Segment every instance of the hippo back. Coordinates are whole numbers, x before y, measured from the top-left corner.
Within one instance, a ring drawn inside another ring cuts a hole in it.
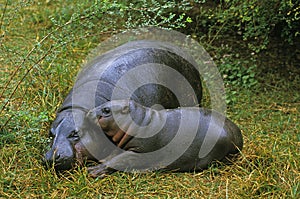
[[[161,42],[142,40],[144,41],[136,41],[127,43],[104,54],[95,58],[86,65],[79,74],[73,88],[65,100],[59,111],[71,108],[79,108],[85,110],[89,110],[106,102],[111,100],[114,89],[119,80],[131,70],[139,66],[145,65],[150,63],[167,66],[175,70],[185,78],[191,86],[196,96],[190,93],[183,94],[186,96],[185,103],[180,105],[183,106],[193,106],[201,104],[202,91],[200,75],[196,68],[196,63],[186,54],[178,48],[170,44]],[[150,107],[156,104],[159,104],[166,108],[175,108],[179,106],[179,103],[174,93],[163,85],[150,83],[143,85],[135,90],[131,95],[131,99],[145,106]],[[134,79],[125,80],[119,88],[126,96],[128,84],[136,83]],[[153,76],[152,79],[163,73],[162,69],[160,67],[152,69],[146,76]],[[165,78],[160,76],[159,78]]]

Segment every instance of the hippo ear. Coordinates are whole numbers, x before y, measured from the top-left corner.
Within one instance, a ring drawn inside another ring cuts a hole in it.
[[[54,128],[50,128],[49,133],[49,137],[53,137],[57,134],[56,133]]]
[[[144,107],[145,109],[145,107],[138,103],[133,100],[129,100],[128,103],[127,107],[123,107],[127,110],[125,110],[124,109],[124,114],[125,112],[126,111],[128,111],[126,113],[130,113],[131,111],[135,111],[137,107]]]
[[[121,111],[121,113],[126,114],[128,114],[130,111],[129,105],[127,105],[123,107]]]

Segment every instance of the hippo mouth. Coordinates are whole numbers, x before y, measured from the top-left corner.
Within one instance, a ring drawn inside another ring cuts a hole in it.
[[[68,170],[72,169],[74,166],[75,161],[73,157],[67,157],[63,158],[58,155],[57,154],[55,158],[54,155],[55,155],[51,150],[47,152],[43,160],[43,165],[48,169],[53,168],[57,171],[61,171]]]
[[[74,168],[75,164],[75,163],[73,159],[69,160],[71,159],[67,159],[63,160],[61,162],[55,163],[54,164],[54,169],[57,171],[64,171],[69,170],[73,168]]]
[[[79,142],[71,146],[72,150],[72,154],[68,154],[70,155],[68,156],[63,157],[63,156],[57,153],[56,153],[52,150],[48,151],[45,155],[45,157],[43,163],[45,167],[49,169],[53,168],[57,171],[62,171],[69,170],[75,167],[76,166],[81,166],[87,164],[87,163],[97,161],[94,157],[90,155],[81,142]]]

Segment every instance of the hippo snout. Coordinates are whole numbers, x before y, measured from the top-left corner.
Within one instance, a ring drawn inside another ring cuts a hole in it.
[[[58,158],[59,160],[60,154],[58,152],[52,150],[48,151],[45,155],[45,161],[49,162],[53,162],[57,160]]]
[[[54,167],[56,171],[64,170],[68,170],[72,168],[73,166],[75,161],[73,153],[72,153],[68,155],[65,154],[56,149],[51,149],[45,154],[44,161],[44,165],[48,168]]]

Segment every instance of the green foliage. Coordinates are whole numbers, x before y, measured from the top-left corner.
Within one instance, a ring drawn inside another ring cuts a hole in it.
[[[152,1],[144,0],[142,1],[131,1],[126,4],[126,13],[127,15],[126,28],[131,28],[152,26],[156,26],[176,29],[185,27],[187,22],[188,23],[192,22],[191,18],[186,16],[185,12],[188,12],[192,8],[190,2],[186,0],[178,2],[174,1]]]
[[[217,46],[213,46],[209,43],[206,47],[211,53],[215,63],[218,68],[222,78],[226,92],[226,102],[231,105],[238,101],[238,93],[242,90],[250,90],[259,88],[257,64],[257,55],[254,53],[248,53],[248,49],[246,47],[239,44],[237,45],[232,42],[231,38],[226,38],[225,42],[223,42]]]
[[[213,40],[223,34],[240,35],[244,40],[248,42],[248,47],[256,52],[267,48],[271,36],[278,35],[286,42],[293,43],[299,35],[300,19],[299,15],[300,13],[300,4],[296,1],[286,0],[282,1],[272,0],[252,0],[248,1],[232,0],[224,0],[217,3],[213,3],[210,1],[206,1],[202,4],[198,4],[199,10],[195,16],[198,27],[201,30],[208,30],[209,38]]]
[[[226,101],[229,105],[229,103],[233,103],[237,101],[237,92],[238,92],[243,89],[255,89],[257,85],[258,82],[256,78],[256,67],[255,60],[253,59],[247,60],[239,59],[235,58],[235,59],[228,55],[228,56],[223,57],[220,61],[219,68],[220,72],[222,75],[226,90]]]

